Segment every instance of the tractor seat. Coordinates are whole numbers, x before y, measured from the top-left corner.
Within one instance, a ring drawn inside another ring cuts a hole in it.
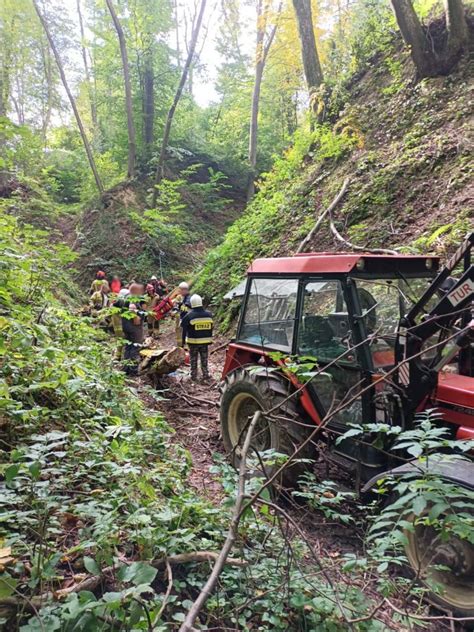
[[[339,339],[343,339],[349,334],[350,330],[349,321],[347,312],[333,312],[328,315],[328,320],[333,332],[333,336]]]
[[[322,344],[326,344],[333,339],[334,336],[333,331],[327,318],[317,315],[308,315],[302,317],[302,324],[300,338],[302,345],[303,346],[310,349],[314,348]]]

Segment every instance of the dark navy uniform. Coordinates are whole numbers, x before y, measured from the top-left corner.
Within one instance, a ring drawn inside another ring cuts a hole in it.
[[[200,356],[202,374],[204,379],[209,379],[208,358],[208,348],[213,340],[213,317],[211,313],[207,311],[202,307],[197,307],[186,313],[181,322],[186,342],[189,348],[191,369],[191,378],[196,382],[198,375],[198,359]]]

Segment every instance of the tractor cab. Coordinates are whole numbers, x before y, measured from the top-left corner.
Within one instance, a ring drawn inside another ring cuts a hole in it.
[[[435,257],[318,253],[278,259],[257,259],[250,268],[236,339],[229,347],[223,377],[241,367],[252,364],[267,367],[274,364],[279,355],[293,358],[297,362],[317,361],[318,370],[305,386],[300,402],[307,415],[316,423],[320,423],[331,411],[340,408],[327,425],[338,434],[345,432],[349,423],[388,421],[387,416],[393,412],[379,407],[371,389],[364,391],[364,386],[370,386],[378,375],[388,371],[395,365],[397,336],[400,320],[430,287],[439,268],[439,260]],[[344,442],[335,449],[351,468],[351,462],[365,463],[361,476],[365,480],[386,466],[386,458],[367,448],[371,454],[354,454],[354,445]]]

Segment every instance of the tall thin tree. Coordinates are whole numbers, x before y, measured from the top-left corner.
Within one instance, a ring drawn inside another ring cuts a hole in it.
[[[46,20],[42,13],[36,0],[32,0],[34,7],[45,33],[54,56],[63,85],[71,105],[79,130],[91,170],[93,174],[99,192],[102,193],[104,190],[95,162],[92,150],[80,115],[73,95],[68,84],[63,65],[58,51],[53,39]]]
[[[257,0],[257,29],[256,40],[255,71],[251,105],[251,112],[249,138],[248,159],[250,170],[247,188],[247,201],[251,200],[255,192],[255,184],[257,157],[258,139],[258,119],[259,113],[261,88],[266,61],[277,30],[278,20],[282,6],[280,5],[277,12],[277,19],[275,23],[271,28],[265,42],[270,4],[269,0]]]
[[[91,118],[94,131],[98,131],[98,124],[96,100],[90,74],[89,63],[87,53],[84,23],[81,6],[81,0],[77,0],[76,5],[78,17],[81,39],[81,49],[84,71],[89,99],[91,114]]]
[[[293,4],[295,12],[301,48],[302,59],[305,78],[311,103],[314,108],[314,101],[312,98],[316,90],[323,81],[323,74],[318,53],[315,36],[311,4],[311,0],[293,0]]]
[[[457,56],[467,45],[469,33],[465,9],[462,0],[444,0],[446,15],[446,19],[448,34],[448,40],[447,45],[450,56],[451,55]]]
[[[206,6],[206,0],[201,0],[200,6],[199,10],[190,41],[187,57],[183,68],[179,83],[169,110],[167,115],[155,178],[155,186],[151,205],[155,206],[157,201],[158,193],[157,187],[163,178],[165,159],[174,115],[186,83],[190,67],[192,63],[201,27]]]
[[[154,138],[154,119],[155,115],[154,82],[154,75],[153,54],[150,46],[145,55],[143,77],[143,124],[144,146],[144,154],[147,159],[151,154]]]
[[[133,107],[130,74],[127,49],[125,37],[121,24],[111,0],[105,0],[112,18],[119,42],[124,80],[125,99],[127,118],[128,140],[128,167],[127,174],[129,178],[135,176],[136,152],[136,138],[133,114]]]

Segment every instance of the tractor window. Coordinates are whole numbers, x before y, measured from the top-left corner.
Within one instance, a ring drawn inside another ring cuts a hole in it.
[[[241,341],[286,352],[291,352],[295,319],[298,284],[298,279],[254,279],[251,284],[250,292],[248,297],[243,321],[238,338]]]
[[[398,325],[400,317],[408,311],[413,304],[422,294],[431,282],[429,278],[411,279],[360,279],[356,280],[359,297],[359,301],[361,306],[367,333],[370,339],[370,347],[375,368],[383,366],[389,366],[394,364],[394,350]],[[439,298],[435,297],[432,301],[436,302]]]
[[[350,329],[346,304],[344,300],[341,283],[337,280],[309,282],[305,287],[304,293],[302,317],[299,331],[298,350],[300,355],[309,355],[315,357],[322,362],[329,362],[337,358],[347,350],[350,337]],[[345,363],[355,363],[354,354],[348,354],[341,360]]]

